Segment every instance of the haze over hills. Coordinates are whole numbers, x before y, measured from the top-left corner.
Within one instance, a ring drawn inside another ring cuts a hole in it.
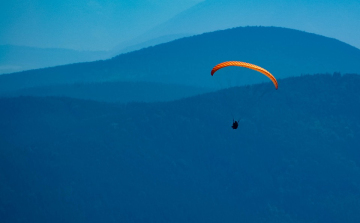
[[[171,19],[138,37],[138,41],[143,41],[149,38],[153,38],[158,36],[188,33],[200,34],[200,33],[241,26],[274,26],[290,28],[318,34],[338,39],[354,46],[360,49],[360,23],[360,1],[356,0],[348,0],[344,1],[340,0],[319,0],[315,1],[311,0],[276,0],[272,1],[258,0],[247,0],[243,1],[231,0],[226,1],[212,0],[206,0],[180,13]]]
[[[183,85],[207,88],[218,88],[236,85],[243,85],[268,81],[268,79],[254,71],[243,68],[228,68],[218,71],[214,77],[210,77],[210,70],[218,63],[229,60],[238,60],[256,64],[268,70],[278,78],[282,78],[304,74],[322,73],[327,72],[360,73],[360,50],[337,40],[309,33],[289,29],[272,27],[241,27],[232,29],[220,31],[184,38],[167,43],[117,56],[109,60],[75,64],[3,75],[0,76],[0,88],[2,92],[18,90],[25,88],[63,84],[97,82],[128,81],[136,82],[140,81]],[[233,79],[231,84],[222,86],[218,84],[223,77]]]
[[[1,175],[0,188],[0,215],[4,222],[166,222],[231,222],[235,220],[247,222],[292,222],[296,223],[315,222],[321,223],[336,222],[360,222],[360,156],[359,152],[360,122],[360,75],[310,75],[279,80],[280,90],[266,91],[268,83],[229,89],[167,103],[134,103],[119,105],[63,98],[43,98],[25,97],[0,99],[0,160]],[[241,119],[238,130],[231,129],[232,115]]]
[[[66,49],[62,49],[40,48],[20,46],[8,45],[0,45],[0,74],[16,72],[27,70],[49,67],[74,63],[83,62],[93,61],[97,60],[110,58],[110,53],[105,51],[79,51]]]
[[[139,35],[188,8],[204,0],[184,0],[175,2],[170,0],[92,0],[79,0],[75,2],[68,0],[54,0],[50,2],[34,0],[0,1],[0,74],[47,67],[80,62],[85,62],[109,58],[120,53],[127,52],[140,47],[152,45],[155,41],[132,41],[134,37]],[[166,42],[168,38],[156,36],[156,42]],[[102,55],[105,51],[109,51],[109,55]]]

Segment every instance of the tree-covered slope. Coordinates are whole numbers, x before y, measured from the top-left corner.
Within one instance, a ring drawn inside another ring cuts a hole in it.
[[[62,98],[41,98],[25,97],[0,99],[0,178],[0,212],[3,222],[100,222],[325,222],[359,222],[360,201],[360,156],[358,139],[360,135],[360,75],[315,75],[290,78],[279,81],[279,90],[274,90],[270,83],[229,89],[172,102],[160,103],[134,103],[118,105]],[[230,129],[233,116],[241,119],[238,130]]]

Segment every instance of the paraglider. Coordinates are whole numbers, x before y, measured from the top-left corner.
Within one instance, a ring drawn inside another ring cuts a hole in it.
[[[240,121],[234,121],[234,118],[233,121],[232,127],[233,129],[237,129],[238,127],[238,122]]]
[[[267,76],[273,83],[276,89],[278,89],[278,83],[275,77],[268,71],[263,68],[256,65],[244,62],[236,61],[227,61],[216,65],[211,71],[211,75],[213,76],[216,71],[225,67],[232,66],[236,66],[248,68],[259,72]],[[233,129],[237,129],[238,127],[238,121],[234,121],[234,118],[233,121],[232,127]]]
[[[263,68],[256,65],[244,62],[236,61],[226,61],[228,62],[223,62],[217,65],[212,69],[211,73],[212,77],[216,71],[222,68],[230,66],[236,66],[248,68],[259,72],[265,75],[272,81],[275,86],[276,89],[278,89],[278,85],[277,81],[273,75],[268,71]]]

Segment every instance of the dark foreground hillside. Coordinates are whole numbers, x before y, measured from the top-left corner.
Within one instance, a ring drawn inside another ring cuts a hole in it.
[[[39,98],[25,97],[0,99],[0,215],[3,222],[297,222],[360,222],[360,153],[359,149],[360,125],[360,75],[334,75],[305,76],[281,80],[277,92],[270,83],[225,90],[173,102],[161,103],[134,103],[123,105],[99,103],[63,98]],[[241,119],[239,129],[233,131],[230,127],[233,116]]]

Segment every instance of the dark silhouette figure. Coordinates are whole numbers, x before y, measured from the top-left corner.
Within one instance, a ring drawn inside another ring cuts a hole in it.
[[[234,118],[233,121],[232,127],[233,129],[237,129],[238,127],[238,121],[234,121]]]

